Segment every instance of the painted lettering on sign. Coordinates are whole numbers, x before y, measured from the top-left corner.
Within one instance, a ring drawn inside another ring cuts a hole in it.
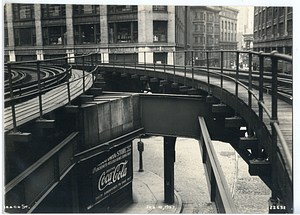
[[[132,178],[133,174],[132,169],[132,144],[128,144],[111,151],[96,165],[91,169],[92,177],[92,187],[93,203],[86,208],[89,210],[104,200],[108,198],[112,195],[116,194],[132,182]]]
[[[98,183],[98,190],[100,191],[104,190],[107,186],[111,185],[116,182],[125,177],[126,177],[127,173],[127,166],[128,160],[125,160],[125,161],[118,164],[115,167],[111,168],[107,171],[103,171],[103,172],[100,176]]]

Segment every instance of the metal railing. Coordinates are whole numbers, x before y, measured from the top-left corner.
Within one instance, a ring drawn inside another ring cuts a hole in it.
[[[173,82],[176,83],[176,76],[184,77],[184,86],[188,85],[186,80],[191,79],[191,87],[195,89],[195,81],[201,73],[207,76],[207,88],[208,94],[211,94],[211,88],[214,84],[212,82],[213,78],[218,77],[220,81],[220,102],[223,102],[223,93],[225,89],[225,80],[231,80],[234,84],[234,95],[236,98],[236,106],[233,108],[238,115],[239,86],[243,88],[248,92],[248,110],[249,116],[252,109],[253,99],[258,103],[259,109],[258,115],[261,122],[265,122],[264,113],[268,116],[268,121],[272,122],[270,135],[272,139],[271,154],[270,156],[271,162],[276,162],[277,147],[280,145],[283,150],[281,153],[286,159],[286,167],[292,172],[292,157],[286,141],[279,126],[278,113],[278,101],[279,61],[292,65],[292,57],[287,55],[280,54],[276,52],[268,53],[243,51],[223,50],[204,51],[192,50],[193,51],[169,52],[161,52],[164,57],[160,62],[153,62],[153,57],[146,57],[154,53],[140,52],[125,53],[123,52],[99,53],[84,54],[79,56],[53,59],[41,61],[19,62],[9,62],[6,64],[9,75],[9,79],[11,106],[13,121],[13,133],[17,130],[14,104],[15,96],[13,91],[12,74],[12,66],[27,63],[35,63],[38,73],[38,90],[40,113],[41,118],[43,114],[42,99],[41,95],[44,92],[41,87],[40,70],[41,63],[51,63],[65,67],[65,72],[70,75],[73,67],[78,68],[82,70],[82,92],[85,93],[85,76],[92,74],[93,86],[94,84],[94,76],[98,76],[98,69],[112,68],[113,72],[120,71],[123,73],[129,73],[134,70],[134,75],[138,75],[138,70],[143,71],[143,74],[157,78],[160,72],[164,75],[163,79],[168,79],[168,75],[172,75]],[[271,75],[270,79],[272,84],[271,89],[271,110],[266,105],[264,101],[264,84],[266,81],[265,77],[267,73]],[[240,69],[240,58],[246,58],[248,61],[248,69],[244,70]],[[50,88],[53,89],[58,86],[66,85],[68,92],[68,102],[71,103],[70,90],[70,82],[68,79],[67,82]],[[253,120],[248,116],[248,134],[253,134]],[[253,89],[253,80],[258,78],[258,86],[259,96]],[[248,72],[248,79],[247,84],[239,78],[241,74],[246,72]],[[288,73],[292,72],[292,66],[288,66],[289,70]],[[276,169],[273,168],[272,174],[276,174]],[[260,130],[265,125],[260,123]],[[166,60],[170,55],[172,59]],[[255,71],[258,65],[259,71]],[[229,72],[236,72],[230,75]],[[284,76],[284,72],[279,75]],[[106,62],[102,59],[107,59]],[[88,71],[90,67],[92,70]]]
[[[199,143],[202,155],[202,161],[205,167],[207,179],[211,200],[213,202],[215,202],[216,208],[218,213],[223,213],[234,214],[238,212],[233,201],[223,172],[216,153],[212,144],[208,130],[205,121],[203,117],[198,117],[201,133]]]

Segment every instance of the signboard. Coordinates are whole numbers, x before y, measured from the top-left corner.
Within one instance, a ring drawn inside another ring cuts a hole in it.
[[[118,192],[123,188],[131,183],[133,174],[132,167],[132,145],[131,143],[128,145],[122,145],[122,147],[118,148],[110,153],[106,159],[94,166],[91,171],[92,179],[92,189],[93,203],[86,208],[89,210],[93,207],[114,194]]]

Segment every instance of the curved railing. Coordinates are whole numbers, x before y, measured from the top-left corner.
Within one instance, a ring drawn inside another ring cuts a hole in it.
[[[205,74],[208,94],[211,94],[212,81],[216,76],[220,81],[220,101],[223,102],[224,80],[231,80],[235,85],[235,94],[237,103],[239,99],[239,86],[248,91],[248,101],[249,115],[252,109],[252,102],[253,98],[258,104],[259,108],[258,116],[261,122],[264,122],[263,114],[266,114],[271,124],[271,132],[269,131],[272,141],[272,152],[276,155],[278,146],[284,150],[280,152],[286,159],[286,168],[292,171],[292,156],[288,147],[288,144],[279,126],[278,113],[278,79],[279,61],[286,62],[292,65],[292,57],[274,52],[270,53],[224,50],[218,51],[201,51],[204,55],[202,62],[206,61],[205,65],[197,65],[195,55],[198,51],[171,52],[172,62],[164,63],[159,63],[147,62],[148,52],[137,52],[129,53],[136,58],[128,61],[125,56],[125,53],[95,53],[85,54],[78,56],[52,59],[41,61],[19,62],[9,62],[6,64],[9,74],[11,74],[13,66],[28,63],[35,64],[38,72],[38,81],[37,86],[38,92],[34,94],[39,96],[39,100],[40,118],[43,114],[42,100],[41,96],[46,89],[41,89],[40,68],[40,64],[51,64],[55,66],[59,65],[65,68],[65,73],[69,75],[74,67],[83,71],[81,77],[70,82],[68,78],[65,83],[55,85],[46,90],[54,89],[59,86],[66,86],[68,93],[68,102],[71,103],[70,88],[70,83],[82,78],[82,92],[85,93],[85,77],[92,74],[93,86],[95,77],[98,73],[99,68],[123,68],[123,73],[129,73],[129,69],[132,75],[139,75],[138,71],[144,71],[144,75],[150,75],[154,78],[158,78],[158,73],[164,73],[164,78],[173,74],[173,84],[180,84],[175,82],[177,76],[184,77],[183,86],[186,86],[187,79],[191,79],[191,87],[195,88],[196,75]],[[269,67],[271,76],[270,79],[272,84],[271,89],[271,93],[272,101],[271,110],[266,105],[264,101],[264,84],[266,72],[265,63],[270,63]],[[239,65],[241,55],[247,55],[248,65],[248,86],[239,79],[240,71]],[[9,75],[10,95],[12,115],[13,117],[13,132],[17,131],[14,103],[16,97],[13,91],[12,75]],[[253,88],[253,77],[254,56],[258,66],[258,93]],[[234,66],[229,68],[224,65],[226,55],[235,54]],[[248,127],[248,134],[253,133],[252,126],[253,122],[249,116]],[[227,74],[226,71],[235,71],[234,75]],[[119,57],[123,55],[123,59],[116,61],[118,55]],[[210,56],[215,56],[215,58],[210,58]],[[216,54],[220,55],[217,59]],[[263,125],[261,124],[260,130]],[[153,61],[153,58],[149,60]]]
[[[211,85],[210,80],[212,76],[219,76],[220,80],[221,95],[220,99],[222,103],[223,79],[232,80],[235,84],[235,95],[238,99],[238,85],[248,91],[248,106],[250,111],[252,108],[252,97],[255,99],[259,106],[259,116],[261,121],[263,122],[263,112],[265,112],[271,121],[272,131],[271,133],[273,142],[277,140],[277,136],[283,151],[284,155],[287,161],[287,167],[292,171],[292,156],[279,126],[277,108],[278,92],[278,61],[283,61],[292,64],[292,56],[280,54],[275,51],[271,53],[256,52],[250,51],[237,51],[227,50],[221,51],[215,50],[213,51],[200,51],[206,55],[206,67],[202,66],[196,66],[194,60],[185,61],[183,65],[176,65],[175,60],[175,56],[181,53],[184,57],[188,56],[194,59],[193,55],[198,51],[171,52],[173,57],[173,65],[165,64],[145,63],[147,60],[147,52],[140,53],[136,52],[131,54],[143,55],[144,63],[131,62],[125,61],[125,53],[117,52],[111,54],[112,56],[117,55],[124,56],[123,61],[116,62],[114,61],[108,64],[114,68],[117,67],[124,67],[124,73],[128,68],[143,69],[146,71],[153,71],[155,79],[157,72],[169,73],[173,72],[174,76],[173,82],[176,83],[176,72],[179,76],[179,71],[183,71],[185,79],[190,73],[192,81],[192,87],[194,88],[195,75],[200,71],[205,72],[207,77],[208,92],[210,95],[210,87]],[[271,89],[272,103],[271,111],[264,103],[263,94],[264,90],[265,70],[264,64],[266,60],[265,58],[270,58],[268,63],[271,63],[271,77],[272,85]],[[239,80],[239,74],[240,70],[239,65],[239,54],[247,54],[248,56],[250,66],[248,70],[248,87],[246,84]],[[236,72],[235,77],[224,73],[224,71],[232,71],[232,68],[225,68],[223,64],[224,60],[224,53],[230,54],[234,53],[236,58],[235,61],[235,68]],[[259,96],[253,89],[252,76],[253,70],[253,56],[258,56],[259,80],[259,87],[258,85]],[[214,53],[220,53],[220,67],[210,67],[210,62],[209,55]],[[249,118],[248,124],[251,125],[251,118]],[[290,78],[289,82],[293,82]]]

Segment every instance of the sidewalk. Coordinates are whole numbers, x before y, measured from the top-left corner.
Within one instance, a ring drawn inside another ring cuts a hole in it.
[[[151,213],[155,214],[164,213],[172,213],[170,214],[180,213],[182,206],[182,202],[180,197],[175,190],[174,193],[174,204],[171,205],[164,203],[164,180],[157,175],[149,171],[141,172],[135,171],[133,179],[133,203],[123,210],[122,209],[122,213],[128,213],[132,214],[137,213],[141,214],[144,213]]]

